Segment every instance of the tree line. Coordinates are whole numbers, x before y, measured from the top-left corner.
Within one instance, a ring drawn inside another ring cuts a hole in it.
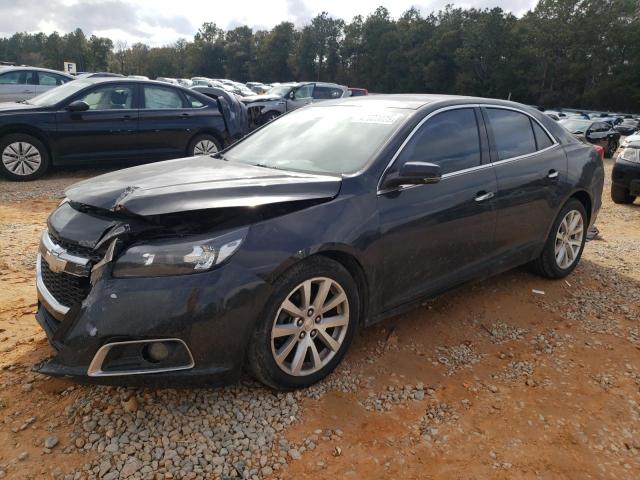
[[[519,18],[499,8],[485,9],[448,7],[426,17],[413,7],[395,20],[383,6],[366,16],[356,16],[348,23],[322,12],[300,29],[289,22],[282,22],[271,29],[254,31],[246,25],[225,31],[213,23],[204,23],[191,41],[182,38],[170,46],[153,47],[140,43],[132,44],[94,36],[87,37],[80,29],[66,35],[17,33],[10,37],[0,39],[0,60],[59,69],[64,61],[75,61],[80,71],[112,71],[125,74],[174,77],[200,76],[248,81],[279,82],[294,80],[332,81],[377,92],[445,93],[503,98],[549,107],[558,106],[640,112],[640,3],[636,0],[540,0],[536,7]]]

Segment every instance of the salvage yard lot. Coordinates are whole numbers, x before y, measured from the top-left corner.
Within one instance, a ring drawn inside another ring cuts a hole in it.
[[[587,244],[582,262],[566,280],[546,281],[520,269],[450,292],[413,311],[359,332],[343,364],[324,381],[310,389],[286,394],[273,392],[249,380],[225,389],[155,390],[83,386],[64,379],[52,379],[31,372],[32,365],[53,353],[35,320],[34,262],[39,236],[49,212],[59,203],[65,185],[101,172],[89,170],[78,172],[61,171],[32,183],[0,183],[0,478],[255,478],[638,478],[640,466],[640,205],[620,206],[610,202],[608,178],[598,222],[601,236]],[[606,161],[608,177],[613,162]]]

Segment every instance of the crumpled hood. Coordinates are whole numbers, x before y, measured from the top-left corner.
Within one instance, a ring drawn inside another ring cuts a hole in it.
[[[166,161],[120,170],[77,183],[67,188],[64,194],[72,201],[98,208],[115,211],[123,210],[143,216],[216,208],[247,207],[300,200],[332,198],[338,194],[342,179],[334,176],[291,172],[226,161],[205,156]]]
[[[255,96],[250,96],[244,97],[240,100],[244,103],[249,103],[262,102],[282,100],[284,98],[276,95],[253,95]]]

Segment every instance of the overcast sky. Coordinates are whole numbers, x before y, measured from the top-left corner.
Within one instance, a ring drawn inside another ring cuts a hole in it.
[[[357,14],[367,15],[380,5],[385,5],[396,18],[413,5],[425,14],[438,10],[448,3],[452,3],[456,6],[481,8],[499,6],[519,16],[536,4],[538,0],[386,0],[147,0],[0,0],[0,36],[8,36],[18,31],[51,33],[56,30],[65,33],[79,27],[86,33],[109,37],[114,40],[125,40],[131,44],[139,41],[155,46],[171,43],[182,37],[190,40],[203,22],[213,22],[225,30],[246,24],[256,29],[269,29],[281,21],[292,21],[298,26],[303,25],[320,12],[327,11],[334,17],[349,20]]]

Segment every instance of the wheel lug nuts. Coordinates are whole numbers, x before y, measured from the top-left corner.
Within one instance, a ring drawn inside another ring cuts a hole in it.
[[[321,319],[321,316],[317,316],[315,319],[315,323],[320,323]]]
[[[299,319],[296,324],[299,327],[303,326],[304,322],[302,319]]]
[[[305,337],[306,333],[307,332],[302,331],[304,332],[300,332],[299,338],[301,338],[301,339]]]
[[[315,311],[311,308],[310,308],[307,313],[307,314],[309,317],[313,316],[314,312]]]
[[[315,329],[311,331],[310,334],[312,338],[316,336],[317,334],[317,329],[316,331]]]

